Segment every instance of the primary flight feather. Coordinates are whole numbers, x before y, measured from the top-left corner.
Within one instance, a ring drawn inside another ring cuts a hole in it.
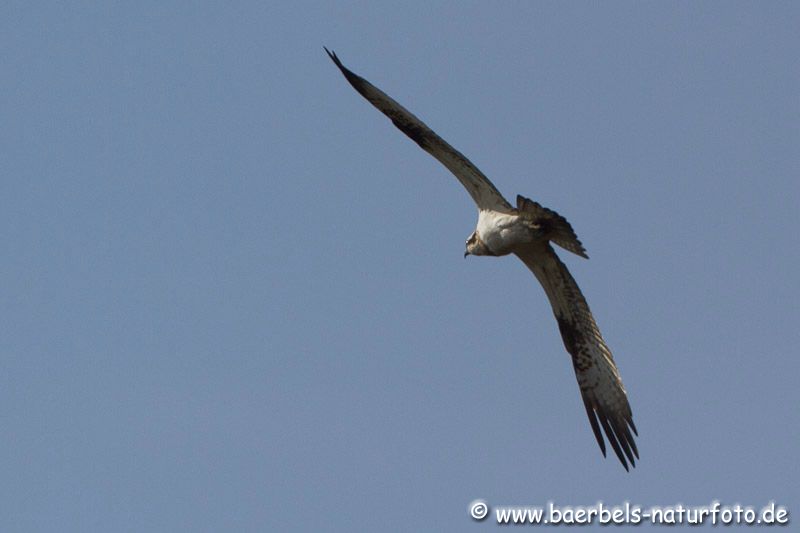
[[[633,436],[638,435],[623,384],[611,353],[603,339],[587,303],[574,279],[556,254],[550,242],[583,257],[588,258],[584,248],[565,218],[529,199],[517,195],[516,208],[512,206],[480,170],[415,116],[382,91],[344,66],[335,54],[325,48],[326,52],[355,90],[391,120],[393,124],[451,171],[462,184],[477,205],[479,213],[477,227],[467,240],[465,255],[503,256],[513,253],[531,270],[542,286],[550,302],[566,349],[570,354],[585,408],[594,434],[604,456],[606,451],[603,433],[626,471],[640,457]]]

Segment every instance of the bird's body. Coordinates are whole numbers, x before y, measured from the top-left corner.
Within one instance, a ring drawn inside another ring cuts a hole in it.
[[[489,179],[464,156],[446,142],[415,116],[375,86],[343,66],[336,55],[326,50],[330,57],[355,89],[392,121],[394,125],[444,165],[459,179],[478,207],[477,227],[467,241],[465,255],[503,256],[514,253],[531,270],[542,286],[553,310],[565,347],[572,357],[573,365],[585,408],[596,439],[604,455],[606,451],[601,428],[623,466],[628,470],[628,461],[634,467],[638,452],[631,430],[636,434],[632,413],[617,367],[586,302],[577,284],[550,244],[554,244],[585,258],[589,258],[566,218],[528,199],[517,195],[515,208],[503,197]]]
[[[524,224],[519,215],[511,213],[503,213],[492,210],[480,210],[475,234],[484,245],[488,253],[482,253],[481,249],[477,248],[473,251],[468,251],[472,255],[489,255],[500,256],[507,255],[513,252],[515,248],[525,243],[531,243],[537,238],[536,230]]]

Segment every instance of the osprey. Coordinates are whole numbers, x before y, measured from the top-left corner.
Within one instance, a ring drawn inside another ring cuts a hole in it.
[[[501,256],[514,253],[531,270],[542,286],[550,302],[566,349],[570,354],[585,408],[595,437],[604,456],[606,449],[601,427],[620,462],[628,471],[628,460],[633,467],[639,455],[631,430],[638,436],[624,387],[611,353],[604,341],[587,303],[574,279],[556,254],[550,242],[587,259],[585,249],[565,218],[533,201],[518,195],[515,208],[508,202],[486,176],[463,155],[447,143],[419,119],[382,91],[344,66],[335,54],[325,48],[329,56],[355,90],[391,120],[393,124],[451,171],[466,189],[476,204],[479,212],[477,226],[466,242],[465,255]]]

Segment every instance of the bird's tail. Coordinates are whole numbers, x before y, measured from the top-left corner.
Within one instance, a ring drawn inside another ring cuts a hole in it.
[[[554,211],[544,207],[537,203],[518,194],[517,199],[517,209],[520,215],[524,217],[529,218],[541,227],[549,240],[561,247],[580,256],[588,259],[586,252],[571,226],[565,218]]]

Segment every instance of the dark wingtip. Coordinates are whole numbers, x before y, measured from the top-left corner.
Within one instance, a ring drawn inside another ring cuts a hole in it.
[[[612,428],[609,422],[605,417],[601,415],[600,420],[602,426],[605,431],[606,436],[615,454],[625,469],[629,472],[629,468],[622,449]]]
[[[330,58],[335,64],[350,84],[361,94],[366,97],[364,90],[365,81],[357,75],[344,66],[335,53],[322,46]]]
[[[639,455],[638,448],[628,427],[638,436],[637,431],[630,416],[623,419],[609,418],[605,412],[596,410],[588,399],[584,398],[584,404],[593,432],[604,457],[607,457],[605,442],[602,435],[603,431],[614,453],[626,471],[630,473],[630,468],[635,468]]]
[[[326,48],[328,47],[323,46],[323,48],[329,57],[337,66],[341,68],[343,66],[335,53]]]
[[[586,398],[584,398],[584,403],[586,410],[590,423],[597,442],[601,450],[604,457],[606,457],[606,448],[604,440],[594,411]]]

